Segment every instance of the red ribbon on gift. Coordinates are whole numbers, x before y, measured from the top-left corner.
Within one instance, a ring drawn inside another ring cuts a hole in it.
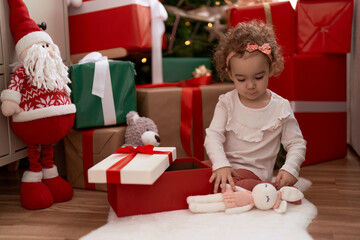
[[[207,85],[211,84],[212,76],[200,76],[202,77],[192,78],[188,80],[175,83],[149,84],[138,85],[137,88],[146,88],[169,87],[182,87],[181,110],[181,117],[180,134],[182,145],[186,153],[190,156],[194,156],[200,160],[204,160],[204,156],[203,141],[204,143],[203,128],[202,103],[201,89],[198,87],[202,85]],[[191,145],[191,123],[193,123],[193,148],[194,154],[192,154]]]
[[[107,183],[120,183],[121,176],[120,172],[122,168],[123,168],[130,162],[131,162],[138,153],[149,154],[167,154],[169,159],[169,164],[173,163],[172,152],[168,151],[158,151],[154,150],[154,146],[152,145],[145,145],[143,146],[139,146],[135,148],[131,146],[127,146],[122,148],[118,148],[116,152],[113,154],[128,154],[128,155],[121,159],[113,165],[107,169],[106,173],[107,179]]]

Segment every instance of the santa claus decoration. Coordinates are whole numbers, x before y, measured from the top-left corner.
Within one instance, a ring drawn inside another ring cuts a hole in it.
[[[1,92],[1,108],[3,115],[8,116],[14,133],[28,146],[29,169],[23,173],[20,195],[21,203],[24,208],[31,209],[40,209],[49,207],[54,203],[68,201],[73,197],[73,190],[69,183],[59,176],[53,160],[53,144],[59,141],[69,132],[73,125],[76,110],[75,105],[71,103],[68,74],[67,67],[63,64],[58,47],[54,43],[52,39],[46,32],[42,31],[30,17],[26,6],[22,0],[8,0],[10,11],[10,26],[14,40],[16,53],[19,67],[13,76],[7,89]]]

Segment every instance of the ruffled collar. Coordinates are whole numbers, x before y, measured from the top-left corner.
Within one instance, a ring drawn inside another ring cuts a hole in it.
[[[287,118],[292,114],[292,110],[288,101],[270,90],[271,98],[268,104],[264,108],[256,109],[249,108],[242,104],[235,89],[230,96],[232,104],[228,104],[228,109],[227,109],[229,118],[225,127],[226,131],[233,131],[238,139],[247,141],[252,142],[260,142],[263,138],[265,131],[273,131],[279,128],[282,124],[283,120]]]

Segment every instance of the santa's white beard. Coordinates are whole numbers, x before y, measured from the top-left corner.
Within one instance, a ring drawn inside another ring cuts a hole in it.
[[[44,88],[50,90],[65,90],[69,96],[71,91],[67,84],[71,82],[68,76],[68,68],[62,61],[58,47],[54,44],[55,50],[54,57],[51,57],[48,51],[40,45],[34,44],[28,51],[23,63],[25,69],[25,73],[30,76],[33,86],[36,86],[38,88]]]

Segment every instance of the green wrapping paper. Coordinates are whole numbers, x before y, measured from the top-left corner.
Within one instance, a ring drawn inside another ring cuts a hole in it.
[[[194,58],[186,57],[164,57],[163,60],[163,81],[166,82],[178,82],[182,80],[186,80],[192,78],[193,78],[192,72],[201,65],[205,65],[207,69],[212,69],[212,65],[210,59],[211,58],[199,57]]]
[[[130,111],[137,110],[136,105],[135,76],[134,63],[127,61],[108,61],[110,76],[108,87],[104,87],[111,92],[104,92],[104,98],[94,95],[93,92],[94,75],[98,76],[96,82],[105,81],[107,73],[95,74],[95,63],[76,64],[69,67],[69,75],[72,82],[70,86],[72,90],[71,98],[76,107],[77,111],[76,111],[74,127],[75,129],[121,124],[126,123],[126,114]],[[113,115],[113,120],[109,122],[107,115]],[[112,104],[107,104],[109,100]],[[107,100],[103,101],[105,97]]]

